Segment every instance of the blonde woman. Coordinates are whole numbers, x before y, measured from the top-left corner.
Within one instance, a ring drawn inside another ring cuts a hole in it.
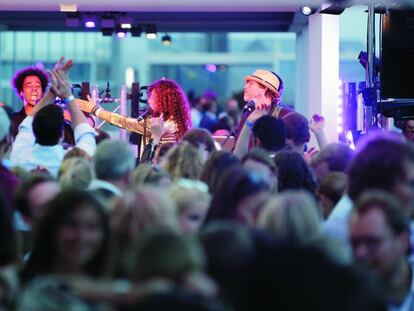
[[[312,195],[306,191],[301,190],[297,191],[286,191],[270,198],[261,211],[256,226],[263,229],[279,241],[297,245],[302,245],[308,241],[321,236],[321,218],[318,205],[316,201]]]
[[[196,233],[201,226],[207,213],[211,201],[211,197],[208,186],[202,181],[186,179],[177,179],[172,185],[170,189],[170,196],[176,205],[176,213],[181,230],[185,233]]]

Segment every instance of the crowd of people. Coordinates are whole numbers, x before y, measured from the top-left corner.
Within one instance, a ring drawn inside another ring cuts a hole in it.
[[[148,111],[141,118],[133,118],[106,111],[89,97],[85,100],[75,98],[71,92],[70,71],[74,64],[61,58],[48,72],[31,66],[16,73],[12,85],[23,102],[22,110],[14,113],[6,104],[0,110],[0,310],[316,310],[414,310],[413,248],[414,244],[414,145],[399,133],[372,131],[362,138],[355,151],[340,142],[328,143],[323,133],[324,119],[320,116],[307,117],[282,104],[283,80],[277,73],[260,69],[245,77],[244,102],[240,108],[234,100],[227,101],[224,111],[218,113],[215,98],[209,94],[190,101],[178,82],[163,78],[153,82],[148,89]],[[138,164],[130,143],[113,138],[97,139],[98,133],[88,121],[91,116],[102,119],[113,125],[141,135],[144,148]],[[306,149],[312,134],[319,144],[317,149]]]

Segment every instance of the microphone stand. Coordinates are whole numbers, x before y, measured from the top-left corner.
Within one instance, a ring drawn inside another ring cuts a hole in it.
[[[256,101],[254,100],[250,101],[243,107],[243,109],[242,114],[236,126],[233,127],[233,128],[228,134],[221,144],[221,146],[224,146],[229,140],[231,136],[235,136],[236,132],[236,131],[239,127],[240,124],[243,119],[243,115],[249,112],[249,114],[255,110],[255,105]]]

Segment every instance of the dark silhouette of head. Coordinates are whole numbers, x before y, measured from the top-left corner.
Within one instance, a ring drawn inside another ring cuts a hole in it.
[[[286,128],[284,123],[282,120],[272,116],[267,115],[260,117],[254,124],[253,129],[253,136],[257,139],[259,143],[259,147],[263,148],[268,151],[275,152],[273,151],[278,151],[284,148],[286,140]]]
[[[53,105],[48,105],[39,110],[34,117],[32,127],[33,125],[33,131],[36,139],[36,143],[45,146],[53,146],[59,143],[59,141],[63,134],[64,122],[63,110],[59,106],[51,104]]]

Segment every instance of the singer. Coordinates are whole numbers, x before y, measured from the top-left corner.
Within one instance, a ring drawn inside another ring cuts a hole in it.
[[[183,90],[175,81],[163,78],[152,83],[148,88],[148,98],[149,110],[138,118],[133,118],[120,115],[119,114],[107,111],[100,107],[96,106],[89,96],[87,101],[82,100],[76,101],[83,112],[91,113],[115,126],[144,135],[146,145],[150,141],[161,144],[169,142],[178,142],[191,126],[191,121],[189,103],[187,98]]]
[[[243,157],[254,145],[251,132],[254,122],[260,117],[264,115],[269,115],[280,118],[282,117],[291,111],[289,108],[282,106],[280,102],[283,91],[283,81],[279,75],[271,71],[259,69],[252,74],[245,77],[244,95],[244,99],[247,104],[245,105],[244,110],[239,123],[235,131],[236,144],[233,153],[239,157]]]

